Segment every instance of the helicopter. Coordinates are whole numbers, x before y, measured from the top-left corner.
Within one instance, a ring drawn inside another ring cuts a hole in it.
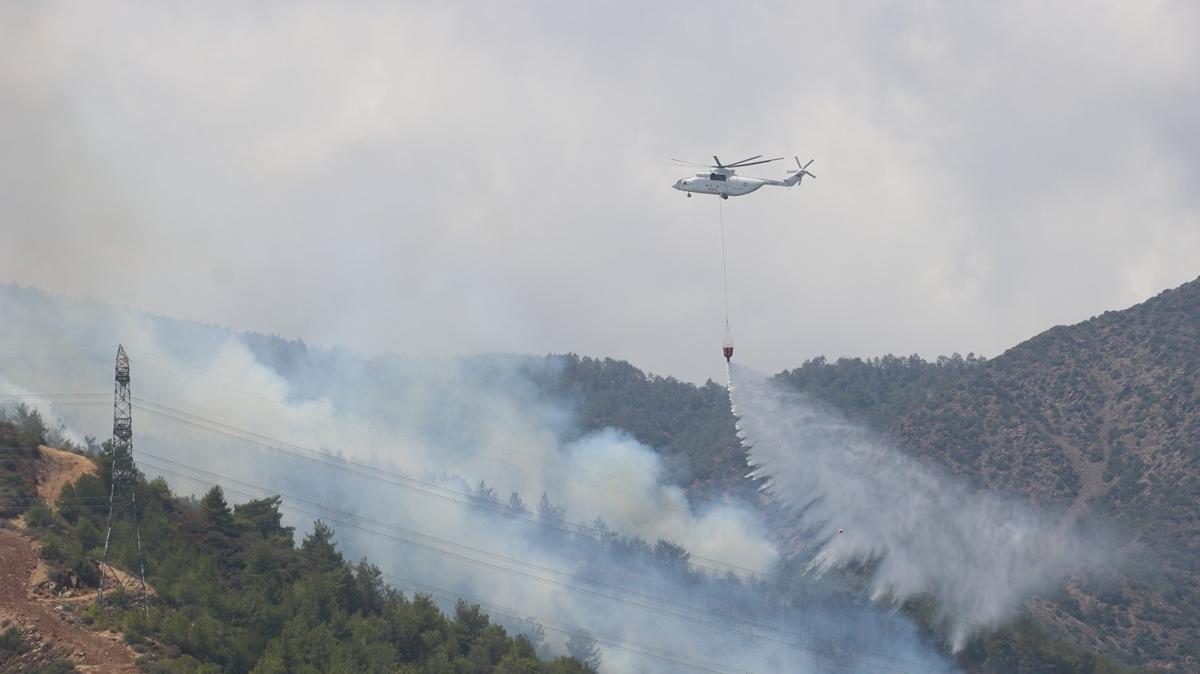
[[[760,159],[763,155],[758,155],[729,164],[724,164],[714,155],[715,165],[703,164],[673,159],[678,164],[705,168],[710,170],[674,182],[673,188],[685,192],[689,198],[694,193],[719,195],[723,199],[727,199],[731,196],[739,196],[751,193],[766,185],[790,187],[799,184],[805,175],[815,178],[816,176],[806,169],[814,162],[811,158],[808,163],[802,165],[795,156],[798,169],[789,171],[789,175],[782,180],[741,177],[736,174],[736,169],[781,160],[785,158]]]

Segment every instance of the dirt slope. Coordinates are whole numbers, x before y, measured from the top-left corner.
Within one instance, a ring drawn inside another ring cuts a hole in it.
[[[6,527],[0,527],[0,625],[16,624],[21,631],[23,641],[32,648],[4,665],[4,671],[22,671],[36,664],[43,664],[59,659],[71,659],[80,671],[120,674],[138,672],[134,652],[120,640],[120,635],[95,633],[82,624],[75,616],[62,608],[62,602],[34,598],[31,579],[38,562],[32,542],[25,534]]]
[[[0,662],[0,672],[21,672],[33,667],[64,659],[72,661],[80,671],[102,673],[137,673],[136,655],[122,640],[119,634],[95,632],[82,622],[76,614],[67,609],[69,603],[78,603],[91,594],[57,597],[37,589],[47,580],[45,565],[38,560],[36,543],[23,531],[23,522],[19,520],[0,520],[0,631],[14,624],[20,631],[26,648],[23,653]],[[64,487],[82,476],[96,471],[96,465],[86,457],[42,445],[39,449],[41,457],[35,468],[37,494],[49,503],[56,503]]]
[[[55,505],[64,487],[86,474],[94,474],[97,469],[95,463],[86,457],[66,451],[45,446],[39,446],[42,460],[37,465],[36,477],[37,483],[36,488],[39,496],[50,504]]]

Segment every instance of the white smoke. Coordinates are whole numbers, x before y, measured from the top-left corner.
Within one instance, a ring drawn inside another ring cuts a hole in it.
[[[310,362],[318,350],[277,353],[232,332],[0,286],[0,322],[5,328],[0,374],[25,391],[110,392],[115,344],[122,341],[131,358],[136,453],[148,477],[163,476],[178,494],[203,494],[209,482],[221,482],[232,502],[267,495],[255,485],[284,494],[285,522],[304,534],[318,515],[333,525],[347,558],[366,556],[385,572],[557,624],[584,628],[600,638],[604,672],[681,671],[680,658],[720,671],[945,671],[951,667],[903,618],[835,595],[784,595],[763,576],[732,578],[711,574],[705,580],[646,562],[659,538],[679,544],[698,557],[768,572],[780,557],[755,509],[738,502],[695,504],[669,478],[660,453],[616,429],[581,434],[568,405],[545,397],[529,375],[556,371],[557,361],[537,358],[369,359],[320,350],[322,363]],[[564,531],[452,502],[356,472],[340,471],[156,416],[147,401],[364,464],[460,493],[487,493],[483,481],[502,504],[516,491],[531,512],[543,495],[564,509]],[[57,407],[51,414],[103,439],[111,422],[111,407]],[[598,517],[617,535],[642,537],[651,546],[641,550],[619,543],[593,544]],[[561,653],[566,635],[547,630],[546,647]],[[649,646],[659,657],[604,642]],[[331,514],[312,504],[327,505],[351,516]],[[577,522],[592,526],[578,534]]]
[[[54,403],[44,396],[32,393],[0,374],[0,391],[10,394],[4,399],[0,399],[0,420],[5,420],[14,417],[18,408],[22,406],[35,411],[41,414],[41,410],[47,410],[52,409]],[[42,419],[47,426],[47,442],[53,445],[69,443],[82,448],[85,444],[84,437],[59,419]]]
[[[730,365],[730,390],[739,433],[748,452],[751,476],[764,478],[770,495],[793,510],[802,525],[810,532],[816,548],[808,568],[817,573],[863,563],[872,563],[871,589],[874,599],[898,601],[925,594],[936,597],[956,651],[975,632],[1009,619],[1026,600],[1062,581],[1068,573],[1087,564],[1095,555],[1076,535],[1025,505],[998,495],[970,490],[931,466],[922,463],[810,397],[738,365]]]

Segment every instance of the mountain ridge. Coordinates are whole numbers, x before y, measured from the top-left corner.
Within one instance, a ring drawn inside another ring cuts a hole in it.
[[[1200,278],[1121,311],[1110,311],[1071,326],[1057,326],[1011,348],[893,422],[885,432],[913,452],[991,488],[1022,494],[1035,502],[1066,507],[1068,519],[1103,518],[1116,522],[1123,550],[1138,561],[1135,572],[1120,574],[1116,592],[1076,581],[1069,590],[1076,601],[1041,610],[1042,616],[1087,643],[1158,662],[1196,667],[1196,634],[1200,634],[1200,570],[1195,562],[1200,540],[1200,285]],[[1078,619],[1086,614],[1113,622],[1105,637]],[[1071,606],[1083,602],[1073,616]]]
[[[1080,644],[1131,661],[1196,672],[1200,652],[1193,635],[1200,632],[1200,579],[1197,575],[1200,432],[1200,283],[1200,278],[1123,310],[1105,312],[1080,323],[1053,327],[989,359],[954,356],[930,362],[918,358],[814,359],[775,378],[814,395],[893,440],[899,446],[978,487],[1026,498],[1087,527],[1109,522],[1123,552],[1123,566],[1114,565],[1093,577],[1074,577],[1062,592],[1030,603],[1037,618]],[[723,386],[710,382],[700,386],[645,373],[627,362],[567,355],[514,357],[544,398],[569,400],[581,433],[614,425],[662,453],[668,475],[697,502],[734,492],[755,499],[754,484],[743,477],[744,460]],[[360,359],[342,350],[308,346],[299,341],[230,331],[205,325],[204,330],[242,339],[258,357],[290,381],[287,370],[302,372],[300,390],[315,395],[327,374],[348,363],[362,371],[376,371],[388,358]],[[155,317],[173,330],[187,331],[187,323]],[[0,287],[0,299],[29,291]]]

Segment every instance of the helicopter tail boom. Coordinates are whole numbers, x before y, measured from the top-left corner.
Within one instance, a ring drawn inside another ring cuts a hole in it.
[[[812,164],[814,160],[810,159],[807,163],[802,165],[799,161],[798,157],[794,157],[798,167],[798,170],[789,171],[789,176],[779,183],[789,187],[799,184],[806,175],[815,179],[816,176],[807,170],[808,166]]]

